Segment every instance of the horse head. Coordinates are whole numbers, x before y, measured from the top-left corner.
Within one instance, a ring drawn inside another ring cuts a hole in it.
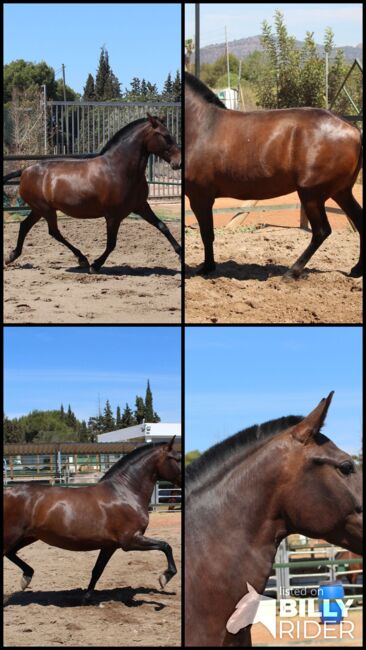
[[[165,125],[162,118],[155,117],[147,113],[148,122],[150,127],[146,139],[147,152],[155,154],[169,163],[172,169],[176,170],[181,168],[181,151],[176,141]]]
[[[333,396],[332,391],[327,398],[322,400],[314,410],[302,420],[283,434],[283,442],[288,447],[287,468],[282,480],[283,484],[283,501],[285,521],[289,532],[301,533],[310,537],[323,538],[330,543],[339,545],[355,553],[362,553],[362,473],[350,455],[340,449],[327,437],[320,432]]]
[[[175,436],[169,442],[161,447],[157,467],[158,475],[160,479],[169,481],[179,486],[181,485],[181,454],[175,451],[173,447]]]

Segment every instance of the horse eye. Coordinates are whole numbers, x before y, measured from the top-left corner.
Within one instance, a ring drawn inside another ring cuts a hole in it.
[[[354,466],[352,462],[346,461],[339,465],[338,468],[344,475],[348,475],[354,472]]]

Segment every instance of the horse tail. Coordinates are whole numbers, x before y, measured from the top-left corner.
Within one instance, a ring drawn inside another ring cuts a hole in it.
[[[15,178],[20,177],[23,171],[24,171],[23,169],[19,169],[19,170],[12,172],[3,177],[3,184],[4,184],[9,180]]]

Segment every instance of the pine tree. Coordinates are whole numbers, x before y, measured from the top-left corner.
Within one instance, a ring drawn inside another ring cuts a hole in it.
[[[79,428],[78,437],[78,441],[81,442],[88,442],[89,440],[89,435],[87,426],[85,420],[82,420],[82,421]]]
[[[152,393],[150,387],[149,381],[148,379],[145,399],[144,412],[145,421],[148,422],[153,422],[154,415],[153,406],[153,402]]]
[[[61,404],[60,411],[60,418],[63,420],[65,416],[65,414],[63,404]]]
[[[132,411],[127,402],[126,405],[122,415],[121,422],[121,428],[125,428],[136,424],[136,420]]]
[[[142,99],[146,99],[146,98],[148,94],[147,84],[144,78],[141,82],[140,92]]]
[[[181,81],[180,72],[178,69],[176,72],[176,76],[173,83],[172,92],[172,100],[175,102],[180,102],[181,100]]]
[[[145,406],[143,398],[139,396],[136,396],[135,409],[134,415],[136,420],[136,424],[140,424],[143,422],[145,415]]]
[[[77,422],[76,416],[75,415],[71,409],[70,403],[68,406],[68,410],[65,418],[65,422],[70,428],[75,429]]]
[[[95,91],[96,99],[100,101],[105,99],[105,88],[111,71],[110,70],[108,53],[104,46],[101,49],[98,70],[96,76],[95,87]]]
[[[89,73],[84,89],[83,99],[86,101],[91,101],[95,100],[96,97],[95,92],[95,85],[93,76]]]
[[[171,73],[169,73],[164,85],[162,94],[165,101],[172,101],[173,89],[173,84],[171,76]]]
[[[153,84],[149,82],[148,81],[146,85],[147,91],[147,98],[149,101],[157,99],[159,94],[158,91],[156,84]]]
[[[113,431],[115,426],[115,422],[109,400],[107,400],[104,410],[103,421],[103,429],[106,433],[107,432]]]

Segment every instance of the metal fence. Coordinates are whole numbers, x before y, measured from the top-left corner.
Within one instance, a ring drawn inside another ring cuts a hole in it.
[[[337,552],[345,549],[326,543],[317,543],[305,545],[293,546],[290,550],[287,540],[283,540],[278,548],[271,575],[268,580],[265,590],[268,596],[273,594],[279,602],[280,598],[316,597],[320,582],[338,580],[342,581],[345,592],[345,598],[353,597],[355,607],[363,603],[362,589],[363,591],[362,570],[351,565],[362,563],[362,559],[336,559]],[[347,581],[347,575],[357,574],[357,583],[353,584]],[[349,569],[345,569],[345,564],[349,565]]]
[[[118,130],[135,120],[146,116],[147,112],[165,118],[167,127],[180,145],[181,135],[182,112],[180,103],[164,102],[76,102],[42,101],[40,110],[34,117],[34,123],[31,128],[35,128],[38,134],[34,141],[34,161],[41,155],[47,157],[58,156],[74,156],[82,154],[90,154],[98,152]],[[147,169],[147,178],[150,185],[149,190],[150,197],[157,198],[179,198],[181,193],[181,172],[177,170],[172,170],[168,163],[154,156],[150,156]],[[4,161],[9,162],[15,159],[10,156],[5,156]]]

